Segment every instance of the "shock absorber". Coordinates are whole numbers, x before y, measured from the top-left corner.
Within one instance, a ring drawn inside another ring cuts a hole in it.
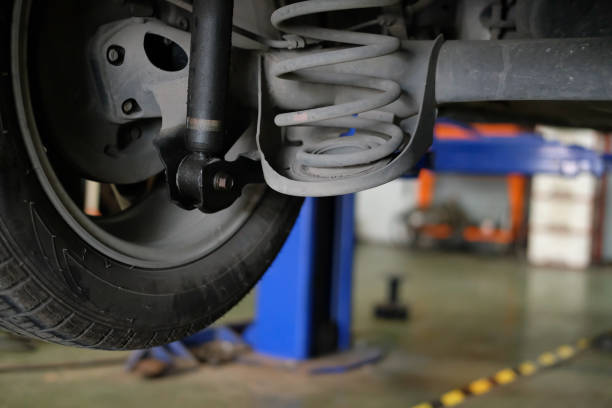
[[[282,7],[272,14],[272,24],[283,32],[318,41],[347,44],[353,47],[300,56],[281,61],[273,65],[271,73],[278,78],[322,84],[364,88],[376,91],[370,96],[358,100],[336,105],[280,114],[275,119],[276,126],[285,127],[309,126],[314,127],[352,128],[357,130],[353,136],[328,138],[312,145],[303,147],[297,154],[292,168],[298,177],[316,181],[343,178],[377,169],[391,161],[395,152],[406,143],[404,131],[391,121],[385,121],[370,113],[391,104],[400,98],[402,91],[399,84],[391,80],[360,75],[339,74],[316,69],[330,65],[352,62],[383,56],[397,52],[401,44],[399,39],[390,36],[310,26],[292,22],[297,18],[325,12],[389,6],[399,3],[399,0],[309,0]]]
[[[172,200],[181,207],[189,210],[197,208],[206,213],[214,213],[230,207],[240,196],[245,185],[263,182],[259,162],[243,155],[233,162],[225,162],[224,157],[226,145],[226,128],[224,123],[229,89],[229,81],[233,8],[234,0],[195,0],[193,6],[193,16],[188,91],[186,128],[184,137],[178,138],[174,135],[157,138],[156,145],[166,168],[167,179]]]
[[[214,212],[224,208],[235,199],[237,191],[231,194],[235,183],[233,176],[224,171],[222,157],[224,146],[225,129],[224,124],[227,95],[229,84],[229,75],[233,10],[233,0],[194,0],[193,21],[189,71],[185,147],[188,153],[181,161],[178,167],[175,180],[168,180],[176,183],[179,195],[178,200],[186,207],[197,207],[206,212]],[[223,188],[217,188],[220,184],[221,177]]]
[[[213,157],[220,155],[223,151],[224,143],[224,120],[228,90],[231,43],[232,21],[234,0],[195,0],[193,11],[193,27],[189,73],[186,147],[189,151],[201,153]]]

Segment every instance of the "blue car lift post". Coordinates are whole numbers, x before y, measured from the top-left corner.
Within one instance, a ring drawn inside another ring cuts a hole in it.
[[[273,357],[301,361],[320,355],[347,350],[351,347],[352,291],[352,278],[354,243],[354,195],[333,198],[306,199],[296,225],[280,253],[258,286],[255,320],[245,332],[245,339],[256,352]]]
[[[295,226],[280,253],[258,286],[255,317],[242,336],[257,355],[283,361],[300,362],[310,361],[306,371],[311,374],[330,374],[346,372],[380,360],[383,356],[382,349],[375,347],[352,348],[352,282],[354,247],[354,194],[341,197],[306,199]]]

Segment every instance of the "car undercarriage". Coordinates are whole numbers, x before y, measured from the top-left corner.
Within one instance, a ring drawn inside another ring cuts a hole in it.
[[[41,302],[34,328],[10,316],[3,318],[10,329],[61,343],[98,348],[123,349],[159,344],[199,330],[219,317],[246,294],[266,270],[290,230],[304,197],[325,197],[355,193],[393,181],[414,169],[431,147],[436,117],[552,124],[612,130],[612,3],[606,1],[534,0],[309,0],[300,2],[265,0],[113,0],[93,2],[14,0],[0,8],[2,32],[0,124],[3,130],[0,187],[0,232],[7,252],[3,285],[18,317],[26,311],[19,281]],[[58,327],[68,316],[76,322]]]

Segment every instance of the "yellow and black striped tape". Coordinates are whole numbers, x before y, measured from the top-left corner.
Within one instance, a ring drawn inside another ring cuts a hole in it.
[[[442,395],[439,399],[429,402],[418,404],[411,408],[430,408],[453,407],[462,403],[469,398],[489,393],[492,389],[513,383],[521,377],[529,377],[544,369],[547,369],[561,364],[575,357],[588,349],[597,342],[597,338],[591,339],[584,338],[572,345],[564,345],[559,347],[553,351],[541,354],[538,358],[533,361],[524,361],[514,368],[507,368],[499,371],[491,377],[478,379],[463,387],[452,390]]]

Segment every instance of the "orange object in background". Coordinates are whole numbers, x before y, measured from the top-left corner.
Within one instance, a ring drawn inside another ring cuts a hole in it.
[[[514,137],[519,134],[524,133],[528,130],[516,124],[496,123],[475,123],[470,125],[474,129],[480,134],[487,137]]]
[[[527,180],[525,176],[518,174],[507,175],[507,181],[510,225],[508,229],[485,230],[478,226],[471,226],[464,229],[463,234],[464,239],[469,242],[483,242],[505,244],[510,244],[518,239],[524,227]],[[447,123],[441,122],[436,124],[435,131],[435,138],[443,140],[469,140],[478,137],[513,137],[526,131],[523,127],[513,124],[470,124],[471,129]],[[421,170],[418,181],[417,200],[418,207],[422,209],[430,208],[434,201],[435,193],[436,173],[430,170]],[[449,226],[441,225],[430,225],[423,228],[424,233],[436,239],[443,239],[453,236]]]
[[[501,137],[503,138],[514,137],[529,130],[516,124],[492,123],[477,123],[469,124],[469,127],[463,127],[452,123],[438,122],[435,126],[435,138],[441,140],[471,140],[480,137]]]
[[[453,230],[451,226],[444,224],[433,224],[431,225],[426,225],[422,227],[421,232],[435,239],[441,240],[448,239],[453,235]]]
[[[512,174],[507,177],[508,194],[510,211],[510,229],[513,242],[520,236],[524,226],[525,212],[526,196],[527,180],[525,176],[517,174]]]
[[[515,241],[515,238],[510,230],[503,229],[485,230],[476,226],[465,227],[463,233],[463,237],[467,242],[474,243],[487,243],[506,244],[510,244]]]
[[[418,208],[423,209],[430,208],[433,202],[434,197],[435,185],[436,177],[433,171],[423,169],[420,171],[418,180],[417,201]]]
[[[447,140],[468,140],[473,139],[477,136],[475,132],[465,128],[456,125],[440,122],[435,125],[434,131],[436,139]]]

